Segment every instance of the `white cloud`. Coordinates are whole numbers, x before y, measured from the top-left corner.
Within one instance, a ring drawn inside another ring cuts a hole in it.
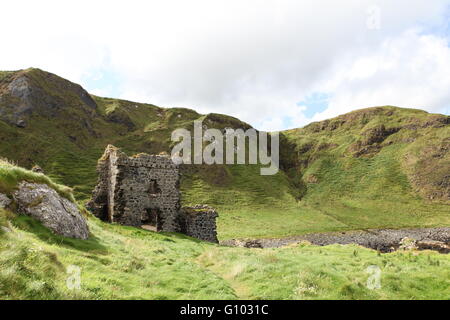
[[[440,27],[449,1],[401,0],[350,0],[337,4],[334,0],[310,1],[205,0],[177,1],[12,1],[2,4],[2,42],[5,47],[0,49],[0,69],[15,69],[36,66],[76,81],[97,93],[116,91],[115,96],[166,106],[189,107],[202,112],[219,112],[236,116],[262,129],[280,129],[289,126],[300,126],[310,121],[296,104],[314,92],[326,92],[331,95],[329,108],[314,119],[338,114],[356,108],[373,105],[394,104],[444,112],[448,100],[446,74],[450,58],[446,42],[436,36],[419,34],[417,27]],[[98,70],[108,70],[122,81],[114,86],[102,81],[103,88],[95,84]],[[380,29],[369,29],[367,23],[374,5],[380,9]]]
[[[424,109],[437,113],[449,113],[450,99],[450,93],[448,89],[450,85],[450,50],[446,40],[433,35],[423,35],[417,30],[410,30],[396,37],[385,39],[379,48],[370,54],[350,59],[333,72],[333,77],[319,85],[323,89],[334,93],[326,110],[316,115],[313,120],[321,120],[359,108],[387,105]]]

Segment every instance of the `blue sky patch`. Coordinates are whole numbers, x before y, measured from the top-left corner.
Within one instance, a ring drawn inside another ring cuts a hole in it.
[[[315,92],[311,94],[305,97],[306,98],[302,101],[297,103],[297,106],[303,106],[307,108],[304,112],[304,113],[306,117],[311,118],[317,113],[319,113],[324,111],[328,108],[329,102],[330,97],[331,99],[331,94],[326,93],[322,92]]]

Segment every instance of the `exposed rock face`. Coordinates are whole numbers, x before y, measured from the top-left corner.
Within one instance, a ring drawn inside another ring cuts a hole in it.
[[[382,124],[363,132],[365,137],[362,144],[366,146],[371,145],[375,143],[379,143],[384,141],[387,137],[399,131],[399,128],[394,128],[386,129],[384,125]]]
[[[76,107],[82,110],[88,114],[96,108],[96,103],[86,91],[79,85],[61,78],[53,74],[36,69],[29,69],[16,72],[7,77],[0,82],[0,119],[8,123],[15,125],[20,128],[26,128],[29,117],[32,113],[38,114],[42,116],[54,117],[64,108]]]
[[[411,238],[406,237],[401,240],[399,249],[404,250],[432,250],[437,251],[441,253],[447,254],[450,253],[450,244],[448,244],[442,241],[431,240],[427,239],[422,240],[418,240]]]
[[[6,208],[11,202],[11,200],[4,194],[0,193],[0,209]]]
[[[416,245],[418,250],[432,250],[437,251],[441,253],[446,254],[450,253],[450,245],[440,241],[426,240],[422,241],[418,241]]]
[[[180,215],[181,221],[181,232],[189,236],[203,240],[218,243],[216,228],[216,218],[218,217],[218,213],[212,208],[208,206],[204,205],[197,205],[192,207],[183,207]]]
[[[93,192],[93,198],[87,205],[88,209],[101,220],[158,231],[181,232],[193,237],[208,241],[217,242],[215,218],[216,220],[217,214],[212,208],[204,206],[198,206],[181,210],[180,205],[181,195],[179,189],[180,177],[179,166],[173,163],[169,156],[163,155],[157,155],[139,154],[131,158],[110,144],[106,149],[104,154],[98,163],[97,169],[99,176],[98,183]]]
[[[391,135],[399,131],[401,128],[390,128],[388,129],[382,124],[367,130],[363,133],[364,138],[350,145],[349,150],[355,157],[359,157],[365,155],[371,155],[375,154],[380,151],[382,147],[382,143]]]
[[[67,199],[59,195],[56,191],[45,184],[39,184],[26,182],[22,182],[13,194],[14,201],[17,203],[19,213],[31,216],[37,219],[45,226],[57,234],[72,238],[87,239],[89,236],[89,232],[88,227],[84,218],[79,211],[76,205]]]

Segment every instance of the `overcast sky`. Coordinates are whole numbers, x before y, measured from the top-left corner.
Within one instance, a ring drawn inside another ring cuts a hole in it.
[[[93,94],[150,103],[165,107],[188,107],[203,113],[214,112],[236,116],[259,129],[276,130],[297,127],[363,107],[391,105],[424,109],[431,112],[450,114],[450,0],[372,0],[256,1],[249,0],[111,1],[24,1],[2,1],[0,24],[2,39],[0,50],[0,70],[12,70],[36,67],[55,73],[80,84]]]

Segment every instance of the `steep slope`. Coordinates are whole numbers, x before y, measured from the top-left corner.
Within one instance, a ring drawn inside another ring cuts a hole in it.
[[[298,129],[282,132],[280,136],[281,171],[273,176],[260,176],[258,166],[246,165],[189,166],[183,173],[182,182],[183,199],[185,203],[205,203],[219,208],[219,234],[220,238],[285,236],[308,232],[385,227],[405,227],[450,225],[449,203],[450,199],[450,156],[449,149],[450,125],[448,116],[430,114],[424,111],[391,107],[376,107],[357,111]],[[202,120],[210,128],[251,128],[236,118],[218,114],[201,115],[191,109],[173,108],[162,108],[149,104],[92,96],[79,86],[57,76],[38,69],[28,69],[15,72],[0,72],[0,155],[16,161],[27,168],[37,163],[56,181],[73,187],[78,200],[87,200],[96,181],[95,165],[107,144],[114,144],[129,154],[142,152],[151,153],[170,152],[173,143],[170,139],[171,132],[178,128],[192,129],[194,120]]]
[[[293,171],[302,173],[303,180],[307,183],[320,185],[324,174],[320,171],[324,166],[321,162],[326,162],[330,157],[341,163],[342,168],[350,179],[363,177],[367,180],[372,179],[355,168],[364,163],[376,166],[376,161],[384,156],[390,158],[390,163],[387,159],[383,164],[386,182],[382,179],[365,181],[365,186],[361,181],[349,180],[346,187],[333,188],[335,192],[346,193],[353,193],[360,192],[368,187],[381,191],[401,182],[401,178],[396,179],[395,173],[386,170],[395,170],[398,174],[405,173],[408,179],[405,188],[409,184],[425,198],[432,200],[450,201],[450,116],[431,114],[424,111],[412,109],[403,109],[387,106],[358,110],[332,119],[310,124],[304,128],[287,131],[286,135],[296,151],[296,156],[292,157],[285,162],[286,166]],[[370,171],[377,171],[378,167],[373,167]],[[345,184],[345,180],[339,178],[340,183]],[[377,172],[378,178],[384,172]],[[388,175],[392,175],[390,181]]]

